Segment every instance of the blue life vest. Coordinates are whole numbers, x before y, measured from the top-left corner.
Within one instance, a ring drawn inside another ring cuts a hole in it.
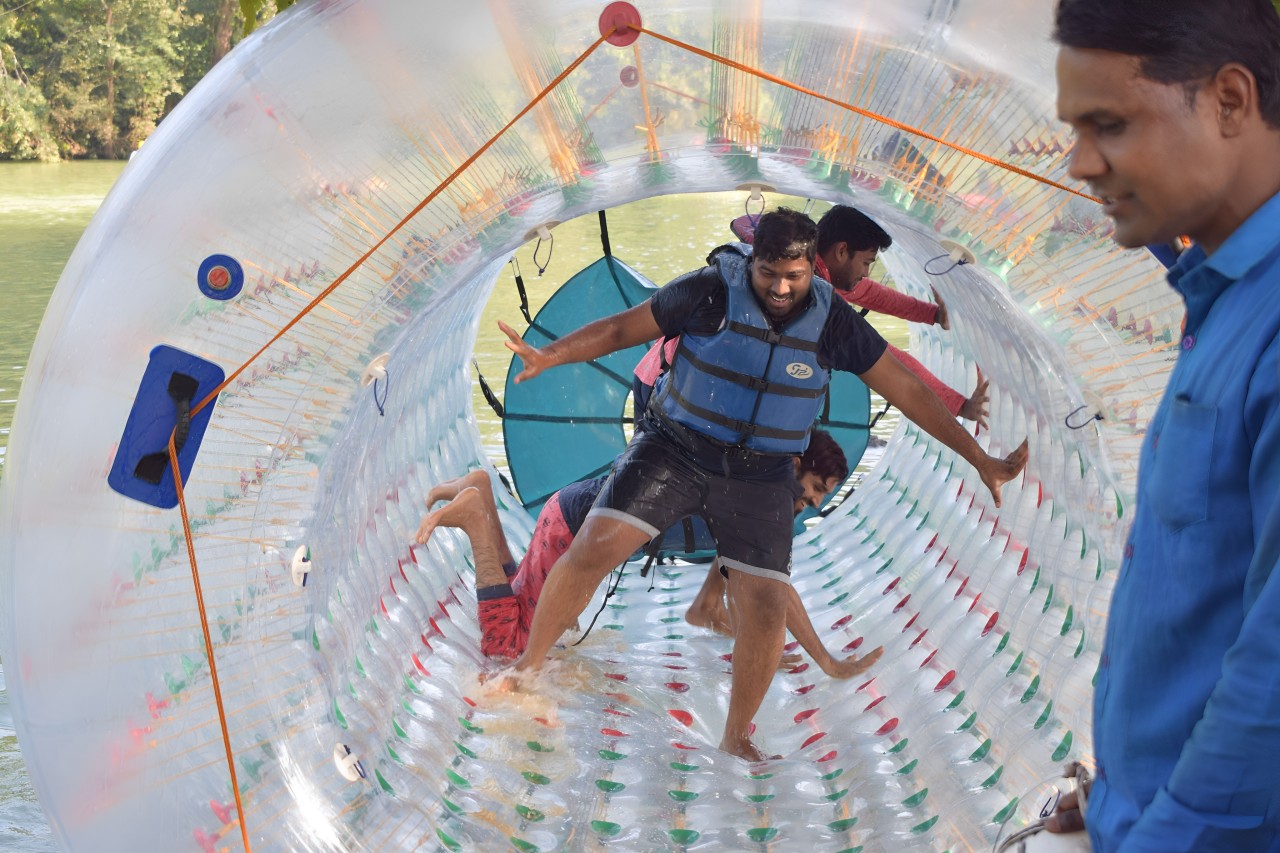
[[[780,331],[774,330],[751,288],[748,260],[752,249],[744,244],[730,244],[713,252],[713,259],[727,292],[726,319],[720,330],[711,336],[682,335],[672,367],[656,382],[654,406],[665,417],[717,442],[744,447],[757,453],[799,455],[807,448],[810,430],[821,411],[830,375],[817,361],[817,344],[828,317],[832,296],[832,286],[816,276],[811,280],[809,304]]]

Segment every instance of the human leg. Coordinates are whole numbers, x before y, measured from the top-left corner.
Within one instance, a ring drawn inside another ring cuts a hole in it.
[[[511,659],[523,651],[527,635],[520,621],[520,604],[509,583],[507,568],[501,558],[502,553],[508,553],[500,528],[490,522],[496,514],[491,497],[472,487],[463,487],[441,508],[432,512],[423,520],[416,540],[423,545],[437,526],[461,529],[470,540],[475,568],[478,618],[481,629],[481,652],[489,657]]]
[[[750,740],[750,725],[764,698],[781,658],[786,633],[787,585],[784,580],[731,570],[728,584],[730,609],[735,624],[744,627],[737,634],[733,649],[731,694],[727,719],[720,749],[751,761],[759,761],[767,757]]]
[[[537,670],[542,666],[548,652],[561,635],[572,626],[589,602],[595,590],[612,569],[625,560],[652,537],[652,533],[615,518],[594,515],[588,517],[578,535],[547,576],[536,605],[526,648],[513,666],[518,670]]]
[[[481,499],[481,506],[484,510],[482,523],[488,527],[487,540],[496,543],[500,566],[511,567],[515,562],[506,542],[492,489],[492,482],[487,472],[482,469],[476,469],[460,477],[440,483],[430,489],[427,500],[428,510],[440,500],[453,501],[466,489],[474,490]],[[429,513],[422,522],[416,540],[420,545],[427,542],[436,525],[437,513]]]
[[[520,606],[521,627],[526,636],[530,631],[534,614],[545,583],[555,565],[576,538],[566,520],[560,500],[561,491],[557,491],[544,504],[535,523],[532,537],[511,583]]]
[[[492,523],[496,513],[489,499],[476,488],[466,487],[457,492],[455,497],[442,507],[429,513],[424,518],[415,539],[418,544],[426,544],[436,527],[460,528],[470,540],[475,568],[477,589],[507,583],[507,577],[502,556],[510,554],[499,528]]]
[[[728,570],[729,617],[737,628],[733,652],[733,670],[730,702],[721,749],[748,760],[761,760],[766,757],[750,740],[750,725],[761,704],[779,664],[785,642],[792,535],[792,514],[797,491],[793,466],[788,465],[766,480],[747,480],[736,478],[711,478],[707,492],[707,517],[717,543],[720,561]]]
[[[551,569],[538,601],[531,627],[528,647],[515,665],[517,670],[539,669],[551,647],[584,610],[598,584],[615,567],[677,519],[700,507],[704,479],[659,436],[645,432],[637,434],[619,460],[574,541]]]
[[[489,478],[486,472],[482,469],[474,469],[459,477],[441,482],[433,486],[429,491],[426,503],[428,510],[438,502],[453,500],[459,492],[468,487],[480,488],[488,484]]]
[[[725,636],[734,636],[734,625],[725,604],[726,580],[721,571],[719,561],[714,561],[709,568],[700,590],[686,612],[685,619],[691,626],[708,628]]]

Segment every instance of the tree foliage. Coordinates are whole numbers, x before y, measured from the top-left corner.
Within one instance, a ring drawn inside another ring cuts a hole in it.
[[[293,0],[128,0],[0,0],[0,159],[123,158],[139,146],[172,107],[241,37]]]

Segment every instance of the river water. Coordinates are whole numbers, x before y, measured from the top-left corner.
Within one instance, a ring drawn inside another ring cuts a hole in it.
[[[56,281],[87,223],[124,165],[118,161],[46,164],[0,163],[0,414],[0,466],[5,457],[17,397],[34,337]],[[0,694],[0,848],[24,851],[57,850],[32,786],[15,735],[6,691]]]
[[[46,164],[0,163],[0,320],[0,473],[1,477],[18,392],[39,323],[58,277],[88,222],[125,165],[115,161]],[[671,196],[634,203],[607,213],[613,254],[659,284],[701,265],[709,249],[732,238],[726,224],[743,211],[744,193],[726,193],[695,196]],[[41,851],[56,849],[17,743],[0,669],[0,850]],[[532,243],[515,253],[527,287],[531,311],[536,311],[567,279],[602,256],[598,219],[593,215],[568,222],[556,228],[554,251],[546,271],[538,275]],[[509,358],[496,319],[522,329],[517,292],[510,266],[498,280],[483,315],[475,357],[481,372],[500,395]],[[487,451],[497,464],[502,464],[501,425],[476,388],[475,415]],[[907,324],[894,318],[876,317],[876,326],[892,343],[906,347]],[[874,430],[882,439],[892,433],[897,418],[887,417]],[[803,207],[804,199],[791,199],[793,206]],[[779,205],[789,200],[776,198],[769,201]]]

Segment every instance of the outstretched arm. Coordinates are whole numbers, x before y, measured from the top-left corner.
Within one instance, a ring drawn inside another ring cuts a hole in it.
[[[935,287],[931,286],[931,290],[933,294],[937,307],[935,323],[944,330],[950,330],[949,313],[946,305]]]
[[[998,508],[1001,504],[1001,486],[1018,475],[1025,466],[1029,448],[1026,441],[1008,457],[1001,459],[988,455],[946,409],[936,396],[887,350],[871,368],[860,375],[864,382],[925,431],[956,452],[977,470],[983,482],[989,489]]]
[[[963,418],[975,421],[978,427],[985,429],[989,427],[987,422],[989,395],[989,382],[984,376],[980,367],[977,370],[977,384],[972,395],[963,402],[957,414]]]
[[[508,337],[506,347],[522,359],[523,369],[514,379],[518,383],[536,376],[548,368],[564,364],[590,361],[613,352],[653,340],[661,336],[661,332],[652,312],[651,304],[646,302],[625,311],[595,321],[541,348],[535,348],[527,344],[515,330],[499,320],[498,326]]]
[[[789,593],[786,618],[786,628],[826,674],[836,679],[848,679],[869,669],[883,655],[883,647],[878,647],[860,658],[856,654],[842,659],[833,656],[826,648],[819,638],[795,587],[788,586]]]
[[[940,306],[920,300],[882,284],[870,278],[864,278],[847,291],[837,291],[846,301],[872,311],[902,318],[907,320],[931,325],[939,322]]]
[[[890,344],[888,349],[904,366],[913,373],[932,391],[938,396],[947,410],[954,416],[962,416],[962,411],[968,401],[964,394],[952,388],[930,372],[924,365],[908,353]]]

